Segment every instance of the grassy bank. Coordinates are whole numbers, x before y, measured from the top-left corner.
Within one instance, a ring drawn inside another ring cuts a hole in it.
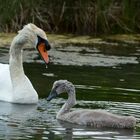
[[[3,0],[5,1],[0,0],[0,15],[0,32],[15,32],[20,29],[26,24],[31,22],[34,23],[48,32],[53,33],[69,33],[83,35],[91,35],[98,36],[99,34],[103,34],[134,33],[140,33],[140,5],[140,1],[138,0],[81,0],[27,0]]]
[[[140,34],[125,34],[119,35],[121,34],[107,36],[99,37],[98,38],[91,36],[78,36],[71,34],[47,34],[48,38],[50,42],[51,43],[55,45],[53,46],[66,45],[70,44],[73,45],[79,45],[92,46],[96,45],[105,46],[111,45],[112,46],[116,46],[120,44],[123,46],[124,45],[129,45],[131,46],[136,45],[140,46]],[[12,40],[16,34],[12,33],[0,33],[0,47],[7,46],[9,46]]]

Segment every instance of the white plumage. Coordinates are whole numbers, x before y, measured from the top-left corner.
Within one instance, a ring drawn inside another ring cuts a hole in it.
[[[24,71],[22,61],[22,49],[25,47],[33,47],[37,46],[38,40],[38,36],[42,37],[44,40],[48,40],[44,31],[33,24],[27,24],[23,29],[19,31],[19,33],[15,37],[12,42],[10,48],[10,55],[9,64],[1,64],[0,62],[0,99],[1,101],[5,101],[13,103],[23,103],[28,104],[37,103],[38,101],[38,95],[36,91],[30,81],[24,73]]]

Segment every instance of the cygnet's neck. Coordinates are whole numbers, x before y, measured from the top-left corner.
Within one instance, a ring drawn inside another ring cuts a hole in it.
[[[75,89],[73,86],[73,88],[69,90],[68,95],[68,99],[65,104],[64,104],[60,110],[57,115],[57,119],[58,118],[62,115],[69,112],[72,107],[76,104],[76,98]]]

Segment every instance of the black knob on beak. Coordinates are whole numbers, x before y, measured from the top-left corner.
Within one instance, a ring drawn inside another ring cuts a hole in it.
[[[46,50],[50,50],[51,48],[50,44],[49,44],[48,40],[45,39],[39,36],[37,36],[38,38],[38,42],[37,46],[41,43],[45,43]]]
[[[50,50],[51,48],[50,44],[49,44],[48,40],[45,40],[45,42],[46,50]]]

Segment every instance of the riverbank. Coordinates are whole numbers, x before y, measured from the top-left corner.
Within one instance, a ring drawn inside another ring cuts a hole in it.
[[[127,45],[131,46],[136,45],[134,46],[138,45],[139,47],[140,43],[140,34],[131,34],[125,35],[127,34],[117,35],[110,35],[101,37],[85,36],[80,36],[69,34],[47,34],[47,36],[50,42],[56,46],[61,45],[65,45],[63,46],[70,44],[68,45],[91,46],[96,46],[94,45],[101,46],[106,46],[110,45],[113,46],[117,46],[121,44],[121,46],[125,46]],[[9,46],[11,42],[16,34],[12,33],[0,33],[0,47]]]

